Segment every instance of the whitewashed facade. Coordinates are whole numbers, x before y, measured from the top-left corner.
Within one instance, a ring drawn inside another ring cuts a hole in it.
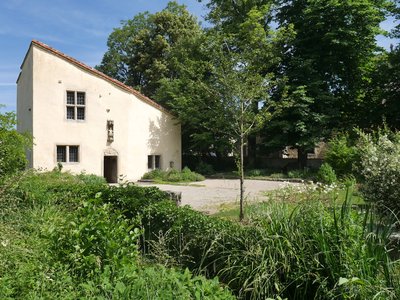
[[[126,180],[137,180],[150,169],[157,168],[165,169],[172,168],[181,169],[181,128],[177,120],[165,109],[139,92],[72,58],[38,41],[32,41],[21,67],[21,71],[17,81],[17,108],[18,130],[22,132],[28,131],[34,136],[34,148],[28,155],[30,166],[36,169],[51,170],[61,162],[63,169],[76,173],[84,172],[103,176],[110,182],[116,182],[121,175]]]

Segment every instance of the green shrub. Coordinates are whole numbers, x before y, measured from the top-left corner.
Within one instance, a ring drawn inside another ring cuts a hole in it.
[[[204,176],[195,172],[191,171],[188,167],[184,167],[181,172],[175,169],[172,169],[168,171],[164,171],[156,169],[144,174],[141,179],[151,179],[156,181],[173,182],[186,182],[201,181],[205,180]]]
[[[360,141],[361,164],[360,171],[363,181],[361,188],[365,200],[378,204],[381,210],[389,213],[393,212],[398,216],[400,216],[400,139],[400,132],[389,135],[388,133],[376,133],[375,136],[370,134],[362,134]]]
[[[67,172],[52,171],[50,172],[38,172],[34,170],[28,170],[20,175],[17,181],[19,182],[7,191],[19,199],[21,205],[27,206],[35,204],[47,205],[49,202],[56,203],[73,208],[83,200],[93,198],[97,192],[107,187],[105,179],[94,175],[89,175],[81,174],[77,176]]]
[[[98,199],[84,201],[81,206],[71,218],[66,218],[64,224],[60,224],[57,229],[52,235],[52,244],[50,248],[52,252],[52,256],[58,261],[69,266],[72,275],[83,278],[89,276],[91,277],[103,271],[105,266],[110,265],[114,267],[120,267],[125,264],[125,261],[136,261],[138,257],[137,243],[140,232],[136,227],[134,230],[135,222],[129,224],[122,214],[114,210],[111,204],[104,204]]]
[[[352,140],[348,134],[339,134],[331,139],[328,143],[328,146],[325,155],[325,160],[334,170],[336,174],[340,177],[353,174],[355,170],[355,168],[359,161],[359,152],[356,146],[356,140]]]
[[[166,172],[163,171],[159,169],[155,169],[146,173],[142,176],[142,179],[158,179],[162,180],[163,179]]]
[[[220,286],[217,279],[209,280],[202,276],[193,276],[190,271],[186,270],[184,272],[159,265],[157,266],[134,267],[117,270],[115,278],[111,281],[108,279],[114,270],[106,270],[101,277],[102,281],[98,282],[91,280],[81,285],[84,289],[85,293],[82,295],[84,299],[162,299],[168,300],[183,299],[205,299],[203,300],[235,299],[227,289]]]
[[[155,187],[140,187],[136,185],[132,184],[128,184],[123,186],[108,186],[100,190],[96,190],[101,192],[97,196],[102,199],[106,203],[111,203],[117,209],[121,210],[127,218],[132,218],[136,217],[137,213],[146,206],[151,204],[165,200],[169,200],[170,198],[169,194]]]
[[[215,171],[212,165],[204,162],[202,161],[200,161],[195,168],[195,172],[196,172],[203,175],[211,175],[215,173]]]
[[[288,178],[305,179],[314,180],[317,175],[316,172],[317,174],[316,170],[308,168],[304,168],[306,169],[298,170],[294,170],[288,171],[287,176]]]
[[[193,276],[188,270],[169,269],[158,265],[154,266],[144,265],[138,251],[139,233],[137,219],[128,218],[119,212],[118,207],[138,210],[149,204],[165,198],[165,194],[155,188],[142,188],[131,185],[110,188],[95,177],[83,175],[74,176],[70,174],[29,172],[23,176],[10,178],[0,189],[1,218],[0,227],[0,299],[230,299],[234,298],[226,289],[221,287],[217,279],[209,280],[200,276]],[[73,188],[71,196],[83,195],[81,201],[77,198],[68,202],[74,203],[74,210],[59,200],[69,201],[59,194],[68,192],[58,188],[61,182]],[[93,188],[90,192],[81,190],[82,179]],[[4,212],[4,208],[15,202],[26,204],[13,206]],[[90,194],[96,194],[96,199],[83,199]],[[35,198],[29,199],[32,194]]]
[[[26,151],[32,147],[32,137],[28,134],[22,134],[18,132],[15,128],[16,122],[16,116],[14,112],[0,113],[0,179],[3,177],[25,169],[27,162],[26,155]]]
[[[246,176],[253,177],[266,176],[267,174],[267,170],[257,169],[251,169],[246,172]]]
[[[331,184],[337,181],[336,173],[335,172],[331,166],[327,163],[323,163],[320,168],[317,174],[317,180],[322,183],[327,184]]]
[[[188,267],[192,269],[200,268],[203,264],[208,265],[204,261],[204,253],[210,246],[214,237],[223,234],[230,227],[236,228],[236,230],[229,230],[230,233],[236,232],[240,232],[241,227],[231,222],[222,220],[218,218],[211,218],[199,212],[192,210],[189,206],[182,207],[178,207],[170,202],[159,202],[145,208],[142,213],[142,223],[144,228],[146,244],[144,251],[154,259],[158,260],[162,256],[171,258],[175,261],[179,262],[179,266]],[[154,249],[155,246],[154,241],[162,241],[166,249]],[[160,250],[167,251],[160,256]],[[162,260],[158,262],[164,263]]]

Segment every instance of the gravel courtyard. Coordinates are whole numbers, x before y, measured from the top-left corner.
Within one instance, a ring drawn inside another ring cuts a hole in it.
[[[178,192],[182,192],[182,205],[189,205],[197,210],[214,212],[220,204],[227,203],[234,203],[239,201],[239,180],[227,179],[206,179],[205,181],[193,183],[190,185],[173,185],[157,184],[142,182],[136,183],[141,186],[155,186],[163,190]],[[245,200],[247,202],[266,199],[262,192],[277,189],[284,187],[287,183],[273,181],[257,180],[245,180]]]

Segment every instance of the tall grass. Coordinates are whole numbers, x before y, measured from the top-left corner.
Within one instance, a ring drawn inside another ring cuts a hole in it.
[[[320,192],[304,194],[295,202],[271,201],[248,207],[248,219],[246,224],[239,224],[208,217],[187,208],[178,208],[160,203],[148,208],[144,217],[146,236],[153,241],[147,245],[151,248],[161,233],[165,233],[163,242],[164,256],[175,263],[179,263],[210,277],[216,276],[233,290],[239,299],[262,299],[279,297],[290,299],[398,299],[400,295],[399,274],[399,264],[389,258],[391,228],[383,223],[374,213],[373,209],[355,210],[352,205],[352,192],[350,188],[342,201],[334,198],[329,201],[324,197],[320,201],[316,195]]]
[[[373,299],[395,299],[399,298],[398,263],[391,261],[388,254],[390,241],[390,227],[385,225],[377,218],[372,209],[362,212],[352,209],[351,192],[349,190],[344,203],[338,206],[334,201],[331,205],[317,201],[305,201],[294,207],[285,203],[270,202],[253,206],[249,213],[249,223],[260,231],[262,239],[257,241],[245,236],[237,236],[238,250],[224,249],[224,241],[220,240],[213,245],[220,255],[215,262],[220,270],[216,273],[222,278],[229,278],[229,283],[242,283],[237,295],[241,298],[259,299],[276,295],[293,299]]]

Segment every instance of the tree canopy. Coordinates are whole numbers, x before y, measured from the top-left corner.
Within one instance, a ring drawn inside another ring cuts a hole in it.
[[[343,128],[356,125],[362,104],[366,100],[362,85],[369,81],[370,75],[370,69],[373,64],[374,57],[379,50],[375,39],[377,34],[381,32],[379,24],[383,21],[391,5],[391,1],[361,0],[357,1],[349,0],[342,1],[332,0],[294,0],[290,1],[277,1],[276,20],[279,26],[293,26],[295,36],[283,56],[280,72],[285,79],[283,84],[278,88],[274,98],[277,106],[280,111],[265,130],[266,137],[272,137],[273,146],[286,143],[299,148],[312,148],[316,141],[329,137],[332,129]],[[280,130],[284,134],[277,134]]]
[[[206,4],[208,11],[206,19],[209,23],[208,28],[202,28],[194,17],[183,6],[171,1],[164,10],[153,14],[142,13],[125,22],[109,36],[108,49],[98,69],[134,87],[172,110],[183,124],[183,144],[185,153],[210,153],[226,155],[232,151],[233,120],[228,114],[229,106],[221,91],[222,86],[220,69],[226,57],[217,51],[222,45],[242,61],[246,61],[246,71],[249,78],[259,76],[269,83],[260,86],[261,97],[252,104],[251,111],[255,116],[262,111],[267,112],[271,119],[248,136],[249,140],[262,137],[266,148],[279,149],[289,146],[297,147],[303,156],[320,141],[329,138],[332,132],[355,126],[362,127],[375,126],[385,121],[397,128],[399,120],[398,83],[399,46],[389,53],[377,46],[376,35],[381,33],[380,24],[390,14],[400,17],[394,1],[388,0],[242,0],[238,1],[222,0],[208,0]]]
[[[120,28],[116,28],[111,34],[108,39],[108,51],[105,53],[101,63],[97,69],[110,76],[140,91],[149,97],[154,97],[159,86],[159,80],[165,78],[173,78],[177,76],[172,60],[171,52],[180,41],[197,35],[201,33],[201,29],[199,24],[195,17],[188,12],[185,6],[179,5],[175,2],[169,2],[166,8],[159,12],[152,14],[146,12],[136,15],[131,20],[122,21]]]

